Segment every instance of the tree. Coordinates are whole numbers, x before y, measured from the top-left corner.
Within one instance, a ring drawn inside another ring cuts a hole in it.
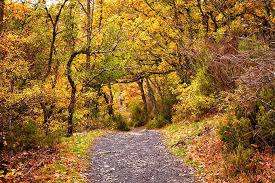
[[[266,82],[273,80],[270,74],[272,69],[271,57],[272,39],[274,35],[274,4],[271,0],[261,1],[218,0],[115,0],[111,1],[97,0],[64,0],[48,3],[44,1],[6,1],[0,0],[0,75],[2,79],[0,83],[0,119],[3,133],[11,135],[16,132],[13,128],[17,127],[22,129],[30,123],[34,123],[38,129],[45,132],[40,136],[49,135],[55,130],[63,130],[62,126],[63,122],[67,122],[67,136],[72,135],[75,127],[91,125],[94,121],[90,118],[93,104],[98,117],[97,122],[114,120],[117,114],[118,92],[125,94],[124,106],[128,111],[129,106],[140,105],[137,113],[145,113],[147,119],[142,122],[155,118],[156,122],[164,117],[167,122],[171,120],[173,115],[182,114],[197,115],[214,110],[214,106],[230,92],[234,96],[243,96],[243,99],[257,105],[261,104],[261,114],[259,107],[249,107],[257,109],[250,118],[256,121],[261,118],[254,114],[262,115],[264,110],[272,109],[272,105],[266,98],[260,97],[261,92],[256,91],[256,86],[271,88]],[[250,86],[252,74],[255,79],[254,83],[265,82],[260,85]],[[247,106],[241,106],[248,110],[248,103],[239,100]],[[267,55],[265,65],[263,61],[262,55]],[[235,94],[242,92],[246,95]],[[247,96],[254,96],[252,100]],[[249,73],[249,68],[254,70]],[[14,144],[20,144],[14,140]],[[256,77],[260,75],[265,77]]]
[[[56,38],[59,33],[57,29],[58,28],[58,24],[60,20],[60,18],[62,11],[65,6],[65,5],[68,1],[69,0],[64,0],[61,4],[58,10],[57,9],[57,13],[54,18],[53,14],[52,16],[47,6],[45,1],[45,10],[47,14],[47,16],[50,20],[52,28],[52,36],[50,48],[49,53],[48,63],[46,72],[44,78],[45,80],[50,74],[51,70],[53,61],[53,57],[55,48]],[[53,86],[54,87],[55,83]]]
[[[54,52],[56,52],[56,41],[57,35],[61,32],[58,32],[58,25],[63,8],[64,10],[65,5],[68,0],[64,0],[63,2],[57,10],[57,15],[56,13],[55,17],[51,14],[45,2],[44,8],[47,14],[47,17],[50,21],[52,30],[52,34],[50,47],[49,52],[47,67],[45,75],[43,76],[43,80],[47,79],[51,72],[53,61]],[[56,103],[53,101],[43,101],[43,99],[40,103],[41,107],[43,111],[43,118],[44,122],[43,123],[45,133],[47,136],[49,129],[49,125],[50,121],[49,120],[53,113],[54,107],[55,109]],[[58,68],[60,64],[58,60],[57,62],[54,71],[55,77],[52,83],[52,88],[53,90],[56,86],[57,80]]]

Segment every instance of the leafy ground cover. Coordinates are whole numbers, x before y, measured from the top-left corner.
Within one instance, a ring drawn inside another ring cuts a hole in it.
[[[267,151],[263,152],[256,151],[250,155],[249,161],[243,161],[244,157],[239,154],[226,154],[222,141],[220,139],[218,131],[218,126],[226,120],[226,116],[212,116],[197,122],[187,123],[188,122],[180,123],[174,123],[160,130],[164,134],[166,145],[171,153],[184,160],[185,163],[195,168],[197,173],[196,174],[197,180],[200,182],[206,181],[207,182],[274,182],[275,173],[275,158],[273,153]],[[246,170],[236,170],[239,163],[241,167],[247,167]]]
[[[82,174],[86,167],[87,169],[89,157],[88,152],[94,140],[100,136],[104,134],[104,132],[100,130],[96,130],[90,132],[77,134],[71,137],[62,139],[62,143],[59,145],[60,153],[57,159],[52,163],[45,166],[39,170],[40,175],[43,175],[41,180],[45,180],[48,182],[85,182],[85,176]]]
[[[61,139],[61,143],[57,145],[53,148],[48,148],[36,150],[25,151],[14,156],[11,162],[13,163],[9,165],[8,173],[2,178],[2,182],[0,178],[0,183],[4,182],[55,182],[53,183],[60,182],[86,182],[83,173],[88,165],[89,156],[88,151],[95,139],[99,137],[104,134],[104,130],[95,130],[90,132],[78,133],[71,137],[65,137]]]

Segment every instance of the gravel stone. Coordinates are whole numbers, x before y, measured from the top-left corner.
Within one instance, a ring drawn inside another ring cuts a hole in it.
[[[136,132],[122,132],[109,134],[97,140],[94,145],[92,150],[91,169],[87,174],[89,181],[93,183],[168,183],[193,183],[194,179],[192,176],[193,172],[191,168],[184,166],[182,161],[171,155],[166,149],[162,141],[162,137],[158,132],[151,130],[144,130]]]

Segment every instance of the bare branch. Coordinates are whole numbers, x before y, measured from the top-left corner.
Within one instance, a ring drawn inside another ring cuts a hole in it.
[[[50,20],[52,25],[54,25],[54,22],[52,17],[50,13],[49,12],[48,7],[47,9],[46,4],[44,8],[46,11],[47,15]]]
[[[84,6],[80,1],[81,0],[78,0],[78,2],[81,7],[81,8],[86,15],[87,13],[87,12]]]
[[[55,23],[57,23],[61,14],[62,10],[64,7],[67,1],[68,3],[68,0],[67,0],[65,0],[61,5],[61,7],[60,7],[56,17],[55,19]]]

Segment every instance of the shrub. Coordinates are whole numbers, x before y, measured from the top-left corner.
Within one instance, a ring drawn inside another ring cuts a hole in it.
[[[29,121],[29,122],[22,124],[17,124],[11,128],[7,134],[6,141],[7,139],[7,148],[9,149],[22,151],[23,150],[27,150],[32,148],[43,147],[51,147],[60,142],[61,134],[61,132],[57,131],[49,133],[47,136],[40,130],[37,124],[33,121]]]
[[[267,111],[265,109],[262,105],[259,109],[259,111],[256,116],[257,123],[255,131],[255,139],[257,144],[263,146],[269,146],[273,148],[274,151],[275,149],[275,121],[274,123],[275,116],[275,112],[271,110]]]
[[[176,103],[177,99],[176,101],[176,96],[170,92],[164,97],[164,98],[162,102],[163,105],[162,110],[161,112],[165,119],[165,120],[170,121],[172,120],[173,106]]]
[[[267,147],[271,147],[274,151],[275,137],[275,127],[274,122],[275,112],[271,110],[268,111],[262,106],[256,107],[253,111],[248,113],[243,110],[245,109],[239,108],[235,108],[239,110],[235,112],[236,118],[231,115],[227,123],[221,125],[219,131],[221,138],[228,150],[232,150],[236,149],[238,145],[242,145],[245,148],[251,147],[251,144],[261,150],[263,150]]]
[[[57,144],[61,142],[61,138],[63,134],[61,130],[55,130],[57,131],[53,131],[48,134],[49,135],[44,135],[40,136],[40,141],[39,144],[38,142],[39,146],[44,147],[52,147]]]
[[[252,141],[253,135],[253,129],[249,120],[245,118],[241,118],[240,120],[234,119],[229,119],[227,123],[226,124],[222,124],[219,129],[219,133],[221,137],[221,139],[226,147],[227,150],[230,151],[235,150],[240,144],[245,148],[249,147]]]
[[[259,43],[259,41],[257,41],[256,37],[251,37],[248,39],[244,39],[240,40],[238,45],[238,49],[242,51],[260,50],[262,50],[266,49],[266,46],[262,44]]]
[[[228,173],[229,173],[232,175],[236,174],[237,173],[246,173],[249,171],[251,171],[251,162],[252,152],[253,152],[251,148],[245,148],[241,145],[239,144],[233,152],[229,154],[227,154],[227,165],[226,165]]]
[[[37,142],[38,136],[38,128],[36,124],[32,121],[31,121],[24,124],[17,124],[13,126],[9,130],[6,137],[7,141],[8,149],[19,150],[29,149],[37,146],[38,144],[38,140]]]
[[[114,124],[114,128],[118,130],[124,131],[128,131],[130,130],[128,125],[126,121],[121,114],[117,114],[119,115],[115,115],[113,119]]]
[[[111,128],[113,124],[113,119],[111,117],[107,116],[103,116],[100,121],[101,123],[101,127],[106,128]]]
[[[88,103],[89,105],[89,116],[93,119],[98,119],[99,117],[100,112],[99,108],[99,104],[97,100],[93,99],[94,100],[90,100],[92,101]]]
[[[138,127],[142,126],[146,123],[148,114],[146,114],[142,108],[138,105],[133,105],[133,107],[131,109],[131,123],[133,127]]]
[[[211,80],[207,73],[205,69],[199,69],[194,79],[188,87],[179,87],[178,89],[181,93],[178,97],[179,102],[175,105],[176,113],[180,118],[186,118],[191,116],[191,115],[195,116],[199,116],[207,112],[213,107],[215,103],[215,99],[213,93],[213,87],[211,84]]]
[[[146,124],[146,128],[150,129],[161,128],[167,124],[169,122],[165,119],[164,115],[159,114],[159,116],[158,114],[155,118],[151,120]]]

